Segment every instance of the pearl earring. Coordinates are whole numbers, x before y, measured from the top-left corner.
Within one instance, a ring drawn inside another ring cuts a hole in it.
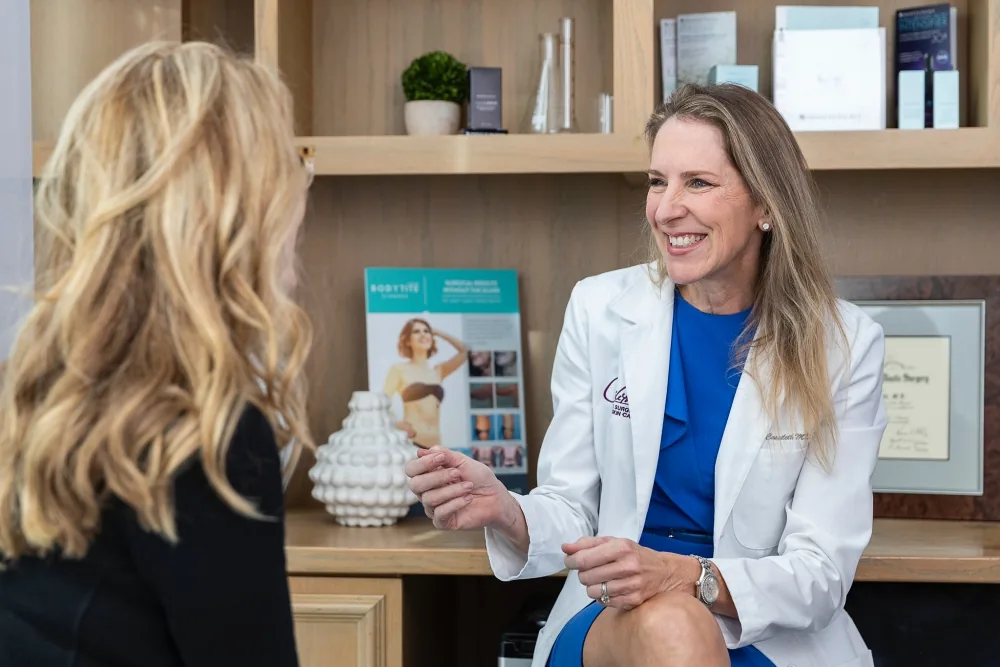
[[[769,231],[770,227],[770,223],[766,222],[764,222],[761,226],[762,230],[766,232],[767,231]]]

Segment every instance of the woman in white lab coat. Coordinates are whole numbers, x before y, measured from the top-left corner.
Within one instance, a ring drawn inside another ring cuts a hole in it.
[[[486,466],[450,450],[428,449],[406,467],[411,486],[438,528],[484,528],[492,570],[502,580],[547,576],[568,568],[565,585],[537,642],[533,667],[645,665],[871,667],[873,657],[843,607],[872,526],[871,478],[886,420],[881,390],[884,343],[882,328],[851,304],[838,300],[817,239],[821,221],[809,169],[787,124],[764,98],[740,86],[684,87],[651,116],[646,130],[651,153],[646,211],[652,254],[650,263],[587,278],[575,285],[568,305],[551,378],[554,413],[538,456],[537,487],[525,496],[508,492]]]

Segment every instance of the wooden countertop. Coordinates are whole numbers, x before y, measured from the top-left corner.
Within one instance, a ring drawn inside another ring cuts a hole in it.
[[[288,513],[286,531],[288,570],[293,575],[491,575],[482,531],[449,532],[436,530],[427,519],[412,517],[386,528],[348,528],[340,526],[322,510],[293,510]],[[901,519],[876,519],[873,537],[860,565],[856,579],[860,581],[1000,583],[1000,523],[940,521]]]

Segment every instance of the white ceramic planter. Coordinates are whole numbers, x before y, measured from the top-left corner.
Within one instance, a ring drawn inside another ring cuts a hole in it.
[[[405,433],[394,426],[395,419],[390,411],[390,400],[386,395],[378,392],[358,391],[353,393],[349,405],[349,415],[344,419],[342,429],[329,437],[328,442],[317,449],[316,462],[308,474],[314,485],[312,494],[340,524],[347,526],[385,526],[394,524],[418,500],[408,487],[404,469],[405,463],[416,457],[416,449]]]
[[[404,118],[407,135],[447,135],[457,133],[461,120],[461,107],[455,102],[427,100],[407,101],[404,106]]]

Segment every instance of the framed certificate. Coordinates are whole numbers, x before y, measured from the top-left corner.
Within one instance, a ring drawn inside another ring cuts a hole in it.
[[[836,283],[840,297],[855,303],[884,328],[885,338],[885,363],[883,371],[883,395],[888,419],[873,480],[876,516],[959,519],[1000,519],[1000,354],[1000,276],[841,277]]]
[[[960,427],[964,424],[974,427],[956,435],[964,443],[963,452],[982,449],[982,428],[981,410],[974,407],[980,402],[981,378],[979,373],[968,383],[953,390],[952,384],[962,380],[952,373],[953,354],[951,328],[959,318],[972,320],[973,329],[956,331],[958,338],[981,332],[982,302],[971,302],[858,302],[876,320],[884,325],[902,316],[905,309],[914,309],[917,315],[934,319],[938,316],[945,318],[943,322],[936,322],[938,332],[901,335],[886,335],[883,386],[888,422],[879,453],[879,460],[920,461],[953,461],[951,448],[953,427]],[[935,478],[928,486],[950,489],[954,492],[981,492],[982,474],[964,481]],[[951,395],[971,392],[973,419],[957,424],[952,418],[952,411],[961,406],[952,406]],[[907,484],[890,478],[880,480],[883,490],[906,490]],[[891,467],[883,466],[883,472],[889,472]]]

